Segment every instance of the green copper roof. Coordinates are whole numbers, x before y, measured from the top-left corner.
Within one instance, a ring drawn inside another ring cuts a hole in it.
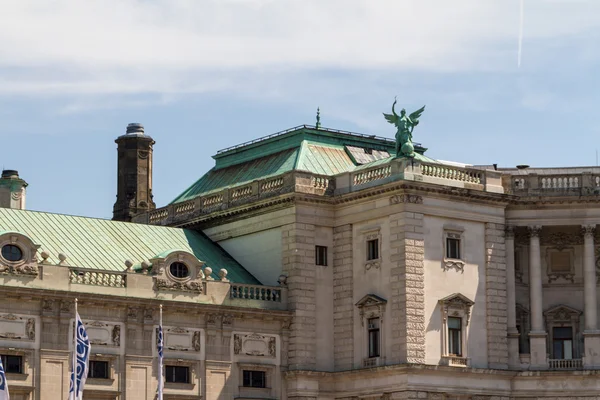
[[[309,172],[314,174],[332,176],[375,164],[389,161],[395,154],[395,142],[389,139],[346,132],[302,126],[260,139],[220,151],[213,157],[216,162],[215,167],[208,172],[171,202],[176,203],[187,201],[199,196],[212,192],[296,170]],[[422,154],[426,149],[416,145],[416,159],[427,162],[436,162]]]
[[[12,231],[22,233],[41,246],[37,252],[47,251],[50,255],[48,262],[55,264],[59,264],[58,253],[67,255],[66,265],[105,270],[124,271],[126,268],[124,264],[125,260],[131,260],[135,265],[171,250],[181,250],[190,252],[213,269],[213,277],[217,278],[218,271],[222,268],[228,269],[227,278],[236,283],[258,284],[260,282],[220,247],[203,234],[195,231],[183,229],[130,223],[99,219],[14,209],[0,208],[0,231]]]

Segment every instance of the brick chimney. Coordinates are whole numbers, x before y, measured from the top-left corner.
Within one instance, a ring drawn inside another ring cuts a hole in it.
[[[118,146],[118,176],[117,199],[113,209],[113,220],[130,222],[134,215],[156,209],[152,193],[152,161],[154,140],[149,136],[145,135],[143,125],[138,123],[130,123],[127,127],[126,134],[118,137],[115,141]]]

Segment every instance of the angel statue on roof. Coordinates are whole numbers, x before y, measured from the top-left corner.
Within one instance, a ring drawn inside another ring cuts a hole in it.
[[[415,156],[414,147],[412,141],[412,134],[414,127],[418,125],[420,116],[421,116],[425,108],[425,106],[414,112],[409,115],[406,114],[406,110],[403,108],[400,113],[400,115],[396,114],[395,110],[395,106],[397,102],[396,97],[392,106],[392,115],[383,113],[386,120],[397,127],[397,132],[395,137],[396,141],[396,157],[404,156],[411,158]]]

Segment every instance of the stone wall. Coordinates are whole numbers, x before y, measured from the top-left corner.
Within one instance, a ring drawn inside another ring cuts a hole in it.
[[[391,295],[392,351],[389,363],[424,363],[425,359],[424,270],[424,256],[423,213],[401,212],[390,216],[390,242],[391,274],[390,278],[392,291]]]
[[[288,297],[289,309],[294,312],[290,334],[288,360],[290,369],[314,369],[316,362],[316,297],[315,266],[314,225],[295,222],[282,227],[283,260],[282,265],[283,274],[287,275]]]
[[[488,351],[488,368],[504,369],[508,368],[507,314],[506,291],[506,261],[505,240],[504,236],[505,226],[501,224],[487,223],[485,231],[486,261],[486,304]]]
[[[353,321],[354,310],[353,297],[353,264],[352,225],[348,224],[334,228],[334,256],[333,261],[334,283],[333,291],[334,295],[334,362],[335,370],[344,370],[352,368],[354,354]]]

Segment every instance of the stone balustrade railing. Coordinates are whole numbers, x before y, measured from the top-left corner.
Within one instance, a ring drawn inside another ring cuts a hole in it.
[[[437,178],[458,181],[467,183],[480,184],[485,183],[485,171],[479,170],[442,165],[426,164],[421,164],[421,171],[422,175]]]
[[[120,288],[127,288],[127,273],[123,272],[102,271],[93,269],[87,269],[72,267],[69,270],[69,281],[70,283],[100,286],[104,286]]]
[[[282,297],[281,288],[268,287],[257,285],[231,284],[230,297],[233,299],[241,299],[256,300],[274,302],[282,302]]]
[[[565,173],[559,174],[555,173],[547,174],[541,169],[535,169],[530,172],[532,173],[507,175],[504,181],[506,192],[523,196],[532,195],[542,195],[546,196],[559,195],[591,195],[600,194],[600,173],[574,171],[574,173],[565,168]]]
[[[274,177],[271,177],[255,181],[249,184],[244,184],[238,187],[229,188],[184,202],[174,204],[134,217],[133,222],[157,225],[165,225],[176,223],[181,220],[188,220],[193,217],[211,213],[219,210],[223,210],[249,202],[272,196],[295,191],[315,193],[323,193],[331,188],[334,180],[330,177],[293,172]]]
[[[549,369],[560,370],[578,370],[583,368],[583,364],[582,359],[549,359]]]

